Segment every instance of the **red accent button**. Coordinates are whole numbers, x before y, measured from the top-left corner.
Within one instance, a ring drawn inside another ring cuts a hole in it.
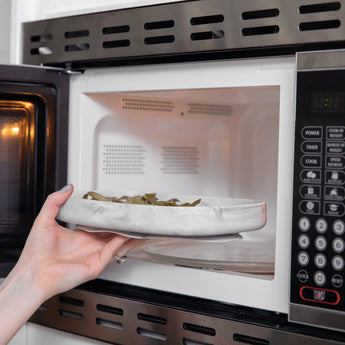
[[[338,292],[333,290],[320,288],[304,286],[300,289],[300,296],[303,300],[308,301],[327,304],[332,305],[337,305],[340,301],[340,296]]]

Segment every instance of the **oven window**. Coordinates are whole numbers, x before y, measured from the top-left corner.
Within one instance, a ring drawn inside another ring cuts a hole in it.
[[[35,129],[33,121],[35,112],[35,107],[33,103],[22,101],[0,101],[0,206],[0,230],[1,240],[15,236],[19,236],[26,231],[26,226],[30,211],[30,197],[27,192],[30,184],[30,174],[33,164],[33,158]]]

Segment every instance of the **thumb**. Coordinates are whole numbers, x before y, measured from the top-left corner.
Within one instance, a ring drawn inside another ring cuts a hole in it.
[[[53,220],[54,222],[56,217],[59,211],[60,207],[71,195],[74,189],[72,183],[64,187],[59,191],[53,193],[48,196],[43,206],[42,207],[40,212],[35,221],[35,223],[40,223],[40,226],[44,226],[50,224]]]

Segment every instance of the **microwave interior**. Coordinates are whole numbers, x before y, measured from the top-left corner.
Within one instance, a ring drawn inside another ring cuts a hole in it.
[[[146,193],[151,192],[235,198],[265,201],[267,205],[267,221],[264,227],[258,230],[240,233],[240,238],[235,237],[220,241],[203,241],[174,238],[152,238],[128,255],[132,258],[165,264],[212,270],[228,274],[248,274],[272,280],[274,276],[277,187],[280,85],[267,86],[254,86],[146,91],[84,93],[82,106],[91,116],[82,120],[85,126],[91,121],[95,124],[91,132],[82,131],[83,135],[91,135],[88,139],[90,150],[85,147],[87,159],[93,161],[89,188],[109,196],[116,191]]]

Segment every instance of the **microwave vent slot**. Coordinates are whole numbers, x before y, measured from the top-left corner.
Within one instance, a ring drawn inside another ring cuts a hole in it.
[[[269,26],[249,27],[242,29],[242,35],[245,36],[251,36],[264,35],[275,34],[279,33],[280,28],[276,25],[271,25]]]
[[[166,318],[159,317],[147,314],[142,313],[138,313],[137,318],[138,316],[138,320],[141,320],[153,323],[161,324],[166,325],[167,323],[167,322]]]
[[[339,28],[341,24],[340,20],[328,20],[324,21],[320,21],[306,22],[300,23],[299,27],[300,31],[322,30],[329,29],[334,29]]]
[[[123,327],[122,323],[118,322],[116,322],[108,320],[101,318],[96,318],[96,324],[101,326],[109,328],[118,330],[122,330],[123,328]]]
[[[321,12],[338,11],[341,7],[341,6],[340,2],[330,2],[328,3],[320,3],[308,5],[303,5],[299,7],[299,13],[302,14],[318,13]]]
[[[162,158],[161,163],[162,165],[161,170],[163,174],[190,174],[195,175],[199,173],[198,169],[199,167],[198,163],[199,159],[199,148],[192,146],[162,146]]]
[[[151,111],[168,112],[172,112],[174,108],[174,107],[173,103],[169,101],[165,101],[149,99],[129,98],[123,98],[122,101],[122,109],[132,110]]]
[[[65,32],[64,37],[67,39],[83,37],[88,37],[89,35],[89,30],[78,30],[76,31],[71,31]]]
[[[232,114],[233,110],[232,106],[228,105],[209,104],[199,103],[189,103],[188,106],[188,113],[193,114],[198,114],[219,115],[228,116]]]
[[[139,145],[124,145],[108,144],[103,146],[102,159],[102,170],[104,174],[109,175],[126,175],[141,174],[145,174],[145,168],[146,152],[143,146]]]
[[[257,19],[268,18],[277,17],[279,14],[279,9],[277,8],[274,8],[270,9],[258,10],[250,11],[246,11],[242,13],[242,19],[245,20],[252,20]]]
[[[137,330],[137,334],[141,335],[142,336],[158,340],[165,342],[167,341],[167,336],[163,333],[151,330],[146,329],[141,327],[138,327]]]
[[[128,25],[119,25],[117,26],[105,27],[102,29],[102,33],[105,35],[110,35],[115,34],[126,33],[130,31],[130,26]]]

